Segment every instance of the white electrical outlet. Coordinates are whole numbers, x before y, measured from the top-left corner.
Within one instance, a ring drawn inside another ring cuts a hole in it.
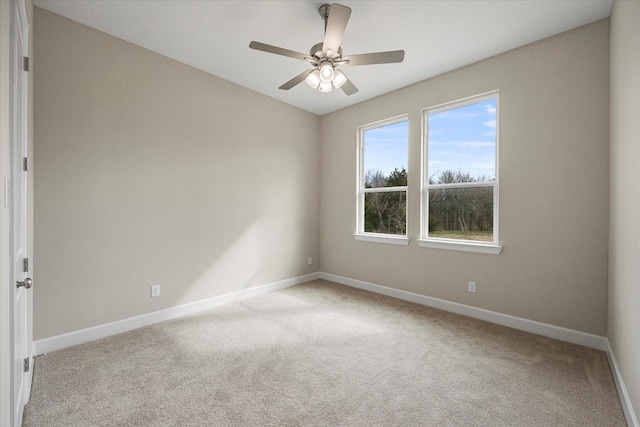
[[[308,265],[312,265],[313,263],[313,259],[312,257],[308,257]]]
[[[470,282],[472,281],[468,282],[468,292],[472,293],[476,293],[477,291],[476,286],[476,282]]]
[[[154,297],[158,297],[160,294],[160,285],[154,285],[152,286],[151,287],[151,295],[149,295],[153,298]]]

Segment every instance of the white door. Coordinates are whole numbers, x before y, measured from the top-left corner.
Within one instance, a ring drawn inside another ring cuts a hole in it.
[[[28,187],[25,160],[27,156],[28,130],[28,76],[25,67],[25,58],[28,53],[28,22],[24,0],[12,1],[12,22],[11,35],[12,39],[11,66],[11,161],[11,253],[13,257],[12,273],[13,307],[13,328],[12,393],[14,424],[17,427],[21,425],[24,406],[28,399],[31,374],[30,345],[28,338],[29,323],[28,302],[28,293],[31,286],[31,280],[28,276],[25,259],[28,257],[27,236],[28,221],[27,216]]]

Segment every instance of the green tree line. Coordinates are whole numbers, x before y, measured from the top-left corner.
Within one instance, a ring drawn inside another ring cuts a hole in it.
[[[493,187],[470,187],[468,188],[441,188],[429,190],[429,232],[432,236],[466,239],[469,234],[480,233],[480,240],[490,240],[493,226]],[[396,192],[381,192],[365,193],[364,220],[364,232],[406,235],[406,191]],[[400,169],[396,168],[387,177],[381,170],[367,170],[364,181],[365,188],[375,188],[407,186],[407,170],[403,167]],[[469,173],[445,170],[429,178],[429,184],[448,184],[472,182],[488,182],[494,179],[484,176],[473,177]]]
[[[455,231],[461,238],[470,233],[484,232],[486,234],[493,231],[493,187],[447,188],[429,189],[429,230],[430,234]],[[491,181],[494,179],[484,176],[473,177],[467,172],[444,170],[434,177],[429,177],[429,184],[447,184]],[[444,234],[442,237],[455,237]]]
[[[365,193],[364,220],[364,228],[365,232],[406,235],[406,191],[398,191],[396,192],[385,192]],[[395,168],[387,178],[382,171],[376,170],[371,170],[367,171],[364,181],[365,188],[374,188],[407,186],[407,172],[403,166],[401,169]]]

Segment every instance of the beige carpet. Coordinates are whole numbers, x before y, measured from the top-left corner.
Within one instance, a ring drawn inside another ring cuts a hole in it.
[[[216,308],[202,314],[182,318],[42,356],[36,359],[31,400],[26,408],[23,426],[492,426],[626,426],[605,353],[323,281],[316,281]]]

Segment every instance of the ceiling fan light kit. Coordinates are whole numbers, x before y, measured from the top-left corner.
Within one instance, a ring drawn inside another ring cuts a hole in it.
[[[312,88],[324,93],[329,93],[334,89],[342,89],[348,96],[358,92],[357,87],[347,78],[345,74],[335,67],[342,65],[351,66],[402,62],[404,58],[403,50],[354,55],[350,57],[343,57],[340,44],[351,13],[351,8],[337,4],[323,4],[319,9],[319,14],[325,22],[325,30],[324,41],[313,46],[309,55],[254,41],[248,46],[253,49],[307,61],[315,68],[303,72],[278,88],[287,91],[304,80]]]

